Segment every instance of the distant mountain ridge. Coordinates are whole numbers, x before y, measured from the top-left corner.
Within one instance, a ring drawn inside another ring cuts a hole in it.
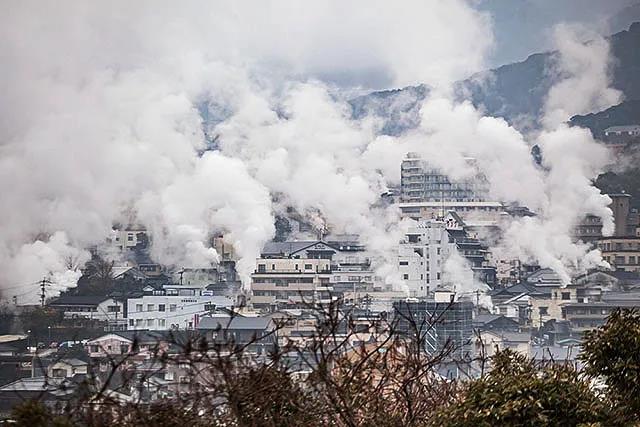
[[[456,84],[455,89],[459,99],[470,99],[476,108],[483,110],[487,115],[503,117],[511,124],[522,130],[527,130],[536,125],[548,90],[555,82],[554,77],[547,72],[557,52],[545,52],[530,55],[526,60],[476,74],[467,79]],[[428,93],[428,87],[421,85],[392,90],[373,92],[350,101],[355,118],[370,114],[380,117],[384,122],[382,133],[396,135],[418,124],[420,103]],[[628,30],[616,33],[609,37],[612,55],[617,59],[613,70],[612,86],[622,91],[626,100],[640,100],[640,22],[634,22]]]
[[[640,100],[628,100],[600,112],[583,115],[576,115],[570,119],[570,124],[589,128],[594,136],[599,139],[603,139],[604,135],[604,130],[612,126],[618,126],[634,124],[640,124]]]

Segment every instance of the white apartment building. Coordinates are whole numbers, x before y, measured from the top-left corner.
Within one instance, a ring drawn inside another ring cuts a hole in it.
[[[426,297],[443,283],[442,271],[444,263],[455,248],[455,244],[449,242],[449,236],[443,221],[422,221],[416,226],[410,227],[405,236],[404,240],[400,243],[398,253],[398,266],[400,277],[408,288],[409,296],[415,298]]]
[[[254,308],[272,310],[280,306],[301,307],[308,303],[327,303],[331,301],[333,289],[331,285],[331,258],[295,258],[295,254],[290,253],[291,258],[259,258],[256,262],[256,269],[252,275],[251,292],[252,290],[251,303]],[[314,247],[319,253],[328,251],[327,245],[322,243],[314,243]]]
[[[195,329],[198,325],[200,318],[218,308],[231,308],[235,302],[230,298],[222,296],[214,296],[203,287],[182,285],[164,285],[163,289],[157,290],[150,286],[144,289],[144,295],[138,298],[129,298],[127,306],[128,330],[159,330],[182,329]]]
[[[447,212],[452,211],[457,213],[465,222],[468,226],[494,226],[500,222],[505,213],[504,206],[501,202],[493,201],[420,201],[416,202],[406,202],[398,204],[402,218],[410,218],[417,221],[440,218]]]
[[[112,230],[112,235],[108,240],[112,245],[124,251],[125,250],[133,248],[139,245],[146,245],[148,240],[147,231],[142,226],[134,227],[130,226],[125,229],[116,229]]]

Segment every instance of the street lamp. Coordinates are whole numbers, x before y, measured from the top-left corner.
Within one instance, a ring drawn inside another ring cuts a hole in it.
[[[27,330],[27,345],[29,349],[30,346],[30,338],[31,330]]]
[[[51,326],[49,326],[51,325],[47,326],[48,330],[49,345],[51,342]]]

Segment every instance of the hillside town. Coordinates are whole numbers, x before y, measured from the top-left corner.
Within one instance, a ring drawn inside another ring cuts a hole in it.
[[[20,0],[0,3],[2,97],[0,109],[0,427],[95,427],[324,426],[329,427],[640,426],[640,35],[640,0],[351,0],[135,1]]]
[[[340,333],[352,348],[370,345],[393,334],[401,337],[415,334],[406,319],[413,319],[426,337],[422,345],[426,354],[438,354],[446,348],[453,348],[438,370],[444,379],[479,375],[478,356],[510,349],[537,360],[578,360],[584,333],[604,325],[609,314],[619,308],[640,308],[640,216],[627,193],[609,194],[615,221],[615,233],[603,237],[600,219],[588,215],[576,226],[574,236],[599,250],[610,267],[595,269],[574,276],[565,284],[555,271],[492,251],[491,245],[506,217],[535,216],[525,207],[514,207],[489,199],[482,175],[468,181],[453,181],[411,152],[401,164],[402,185],[390,195],[384,195],[387,203],[394,203],[411,224],[392,254],[397,281],[385,282],[378,272],[382,260],[374,258],[357,234],[314,233],[310,225],[289,217],[289,237],[265,245],[246,286],[239,280],[234,249],[221,234],[213,237],[210,245],[220,253],[220,262],[212,268],[173,268],[153,262],[148,249],[153,237],[140,225],[119,226],[105,244],[115,256],[110,260],[102,259],[97,247],[76,287],[52,297],[46,278],[33,290],[41,304],[24,304],[19,296],[3,302],[3,333],[0,337],[0,403],[4,415],[27,396],[45,392],[47,403],[71,398],[86,378],[103,378],[111,360],[127,357],[127,364],[117,369],[148,374],[142,387],[124,387],[121,381],[107,383],[111,394],[123,402],[172,398],[192,380],[181,364],[163,364],[156,349],[179,359],[182,349],[175,340],[200,338],[233,337],[235,344],[243,343],[246,356],[262,361],[275,349],[294,344],[305,347],[317,339],[316,332],[323,320],[318,311],[336,304],[344,323]],[[379,333],[382,322],[393,326]],[[66,384],[65,393],[58,392],[60,384]],[[616,145],[622,137],[616,127]],[[451,259],[456,261],[455,272],[450,266]],[[304,365],[292,372],[305,372]]]

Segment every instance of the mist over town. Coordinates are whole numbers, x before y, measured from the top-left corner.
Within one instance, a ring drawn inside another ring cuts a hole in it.
[[[422,426],[531,425],[637,425],[640,421],[640,399],[625,400],[640,384],[640,169],[640,4],[632,0],[536,1],[468,0],[377,1],[240,1],[228,2],[95,2],[11,1],[1,4],[0,206],[0,420],[17,425],[397,425]]]

